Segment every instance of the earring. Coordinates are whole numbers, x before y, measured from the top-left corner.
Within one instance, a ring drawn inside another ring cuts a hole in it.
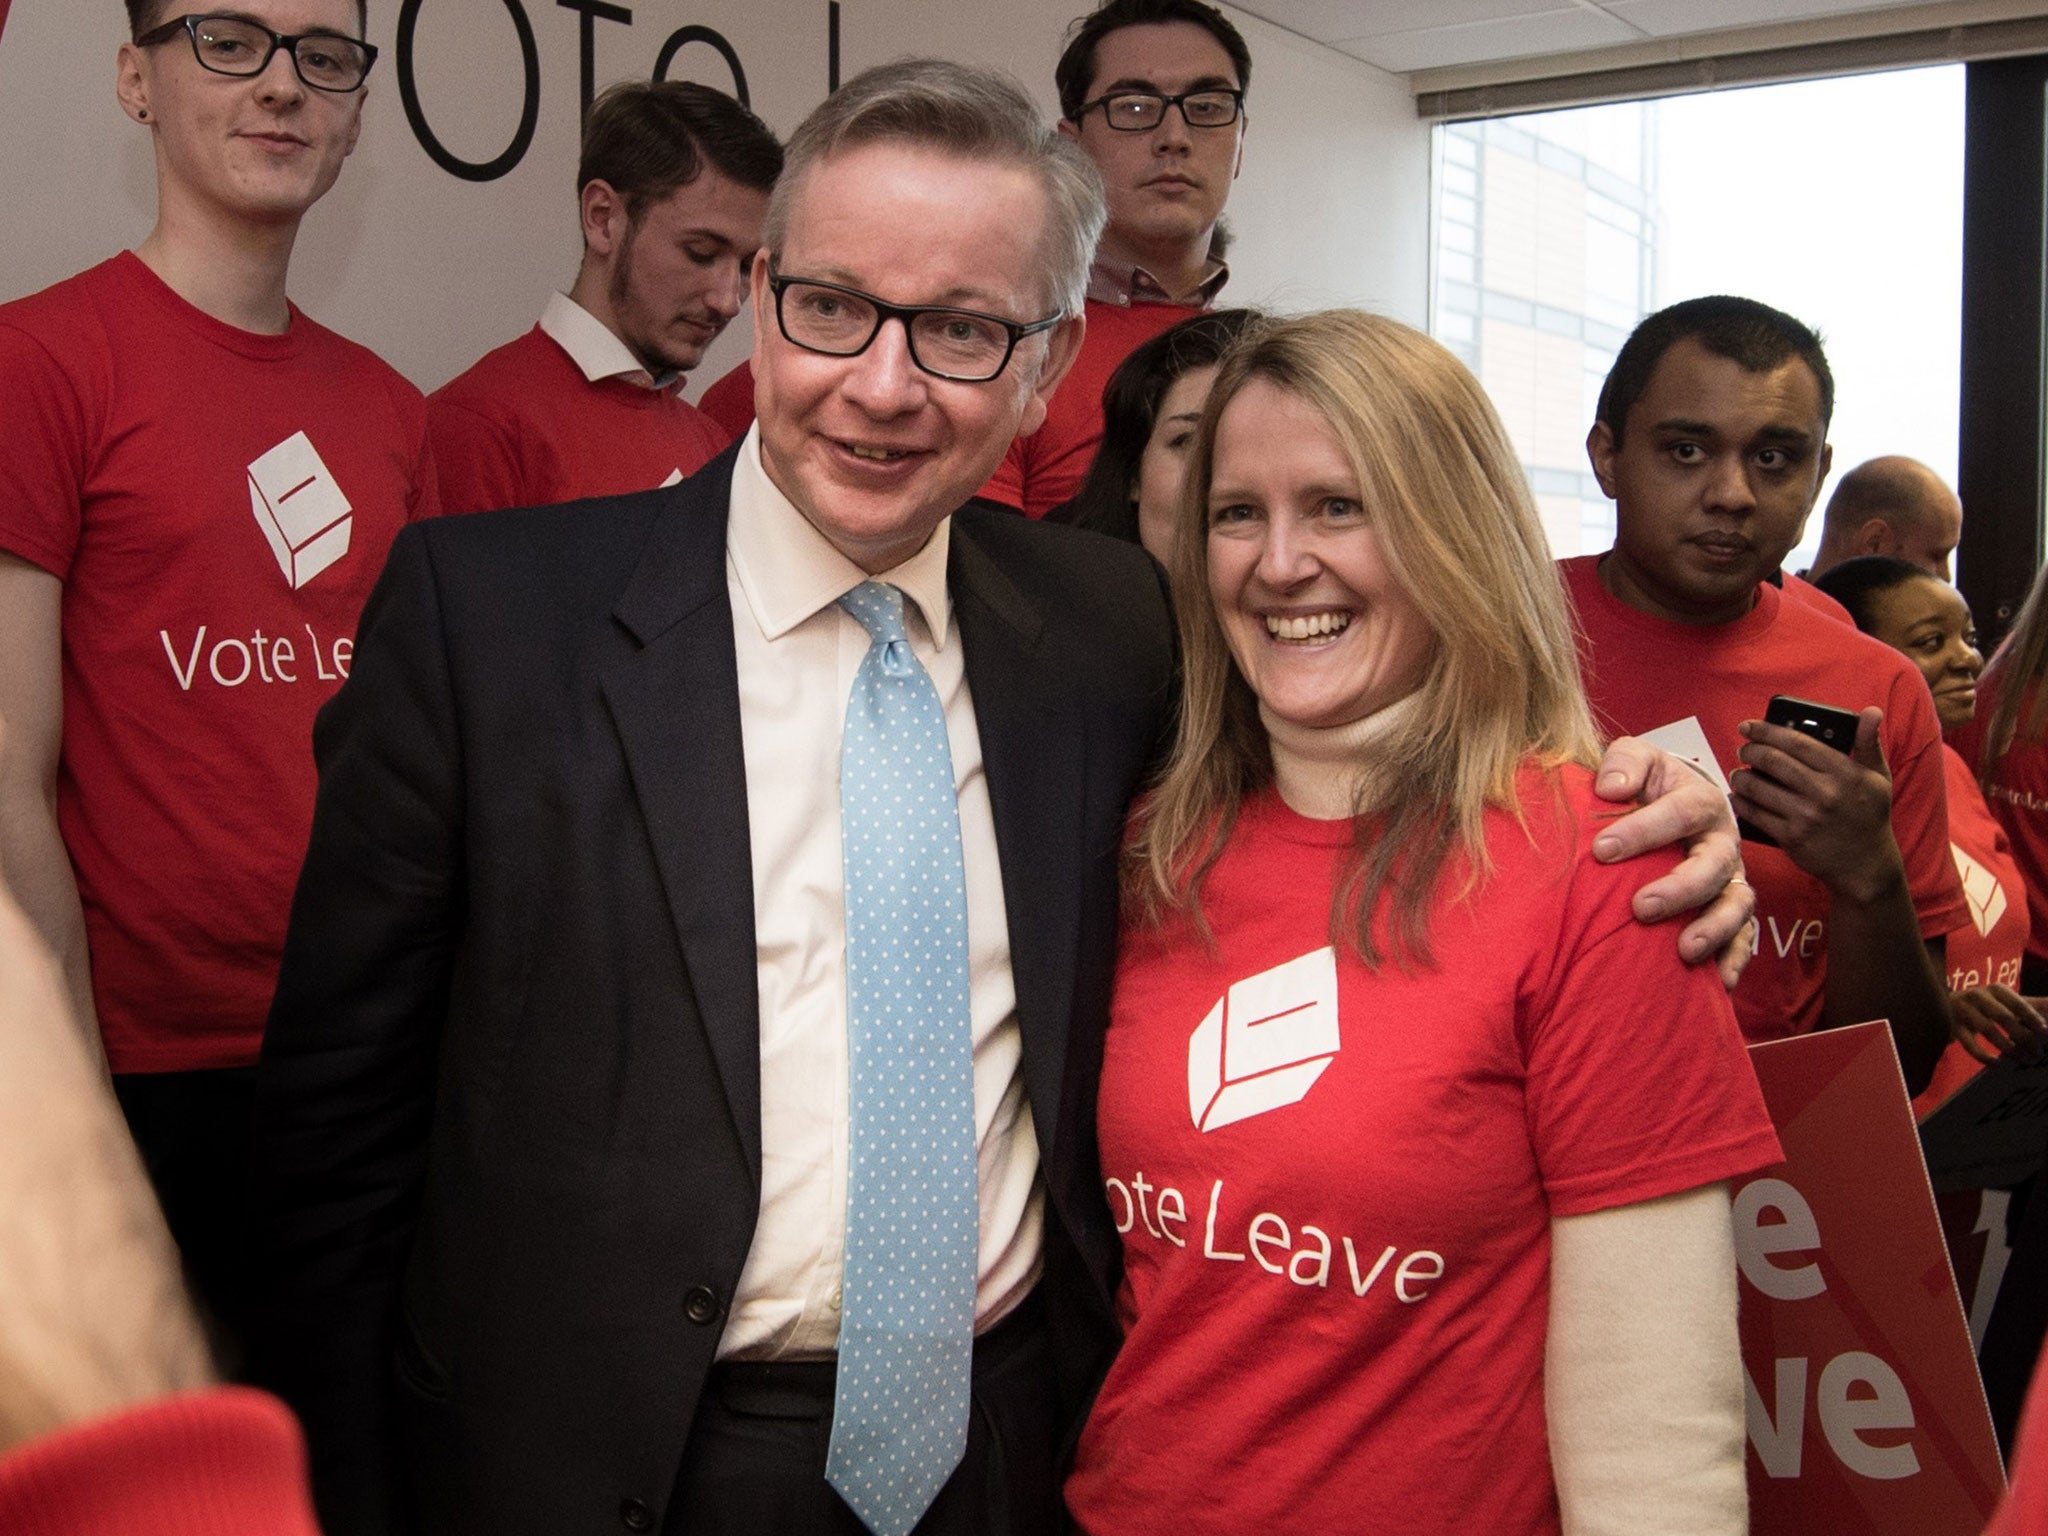
[[[149,112],[145,107],[137,110],[137,117],[139,121],[147,121],[149,117]]]

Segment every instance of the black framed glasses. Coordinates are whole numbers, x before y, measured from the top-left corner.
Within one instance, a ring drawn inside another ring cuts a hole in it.
[[[283,35],[242,16],[188,14],[160,25],[136,39],[137,46],[147,47],[165,43],[181,32],[186,33],[198,64],[212,72],[241,78],[261,75],[279,49],[289,52],[295,72],[306,86],[326,92],[349,93],[362,88],[378,51],[374,46],[346,35],[324,32]]]
[[[903,306],[890,304],[860,290],[832,283],[771,273],[767,281],[774,295],[778,324],[786,340],[808,351],[845,358],[863,353],[890,319],[902,322],[912,362],[924,372],[955,382],[984,383],[1001,375],[1020,340],[1059,325],[1060,314],[1026,324],[978,311],[942,306]]]
[[[1106,124],[1114,130],[1129,132],[1151,131],[1161,125],[1168,107],[1177,107],[1189,128],[1221,128],[1236,122],[1242,113],[1243,91],[1234,89],[1206,88],[1173,95],[1147,91],[1118,91],[1082,104],[1075,114],[1077,121],[1093,108],[1102,107]]]

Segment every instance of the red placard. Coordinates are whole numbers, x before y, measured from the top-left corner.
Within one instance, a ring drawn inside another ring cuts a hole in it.
[[[1741,1326],[1748,1404],[1752,1536],[1797,1536],[1850,1531],[1878,1536],[1977,1536],[2005,1487],[1997,1446],[1889,1029],[1874,1023],[1754,1046],[1750,1053],[1787,1159],[1735,1187],[1736,1244],[1741,1268]]]

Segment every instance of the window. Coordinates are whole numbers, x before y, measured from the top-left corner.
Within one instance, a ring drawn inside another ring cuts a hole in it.
[[[1556,554],[1596,553],[1612,545],[1613,509],[1592,478],[1582,448],[1601,382],[1628,330],[1646,313],[1682,298],[1719,291],[1743,294],[1780,307],[1821,330],[1838,384],[1832,435],[1837,475],[1878,454],[1906,453],[1956,483],[1965,70],[1946,66],[1449,124],[1436,129],[1437,245],[1432,329],[1479,374],[1520,451]],[[1820,531],[1819,507],[1788,567],[1808,565]]]

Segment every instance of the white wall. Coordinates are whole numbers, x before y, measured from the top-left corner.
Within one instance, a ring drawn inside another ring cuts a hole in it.
[[[572,280],[578,255],[574,195],[580,59],[578,14],[553,0],[516,0],[533,28],[540,68],[538,127],[524,159],[504,177],[480,184],[447,174],[424,151],[401,107],[396,39],[401,0],[372,0],[370,38],[380,46],[362,140],[341,181],[304,224],[290,289],[307,312],[378,351],[427,389],[532,323],[549,290]],[[1358,302],[1421,323],[1426,308],[1428,135],[1399,80],[1236,11],[1254,54],[1250,139],[1229,215],[1237,236],[1229,298],[1291,308]],[[153,178],[148,133],[121,114],[111,95],[121,13],[112,0],[21,0],[0,15],[0,300],[36,290],[141,239],[153,219]],[[597,21],[593,57],[596,84],[650,75],[665,39],[683,25],[710,26],[730,41],[746,73],[754,109],[785,135],[827,91],[828,0],[633,0],[631,24]],[[907,53],[940,54],[1011,69],[1053,110],[1051,75],[1064,27],[1086,0],[843,0],[841,76]],[[425,122],[450,151],[470,161],[489,161],[511,142],[525,95],[511,0],[420,0],[414,74]],[[711,46],[683,48],[669,74],[731,89],[731,75]],[[693,379],[705,384],[744,354],[744,316]]]

